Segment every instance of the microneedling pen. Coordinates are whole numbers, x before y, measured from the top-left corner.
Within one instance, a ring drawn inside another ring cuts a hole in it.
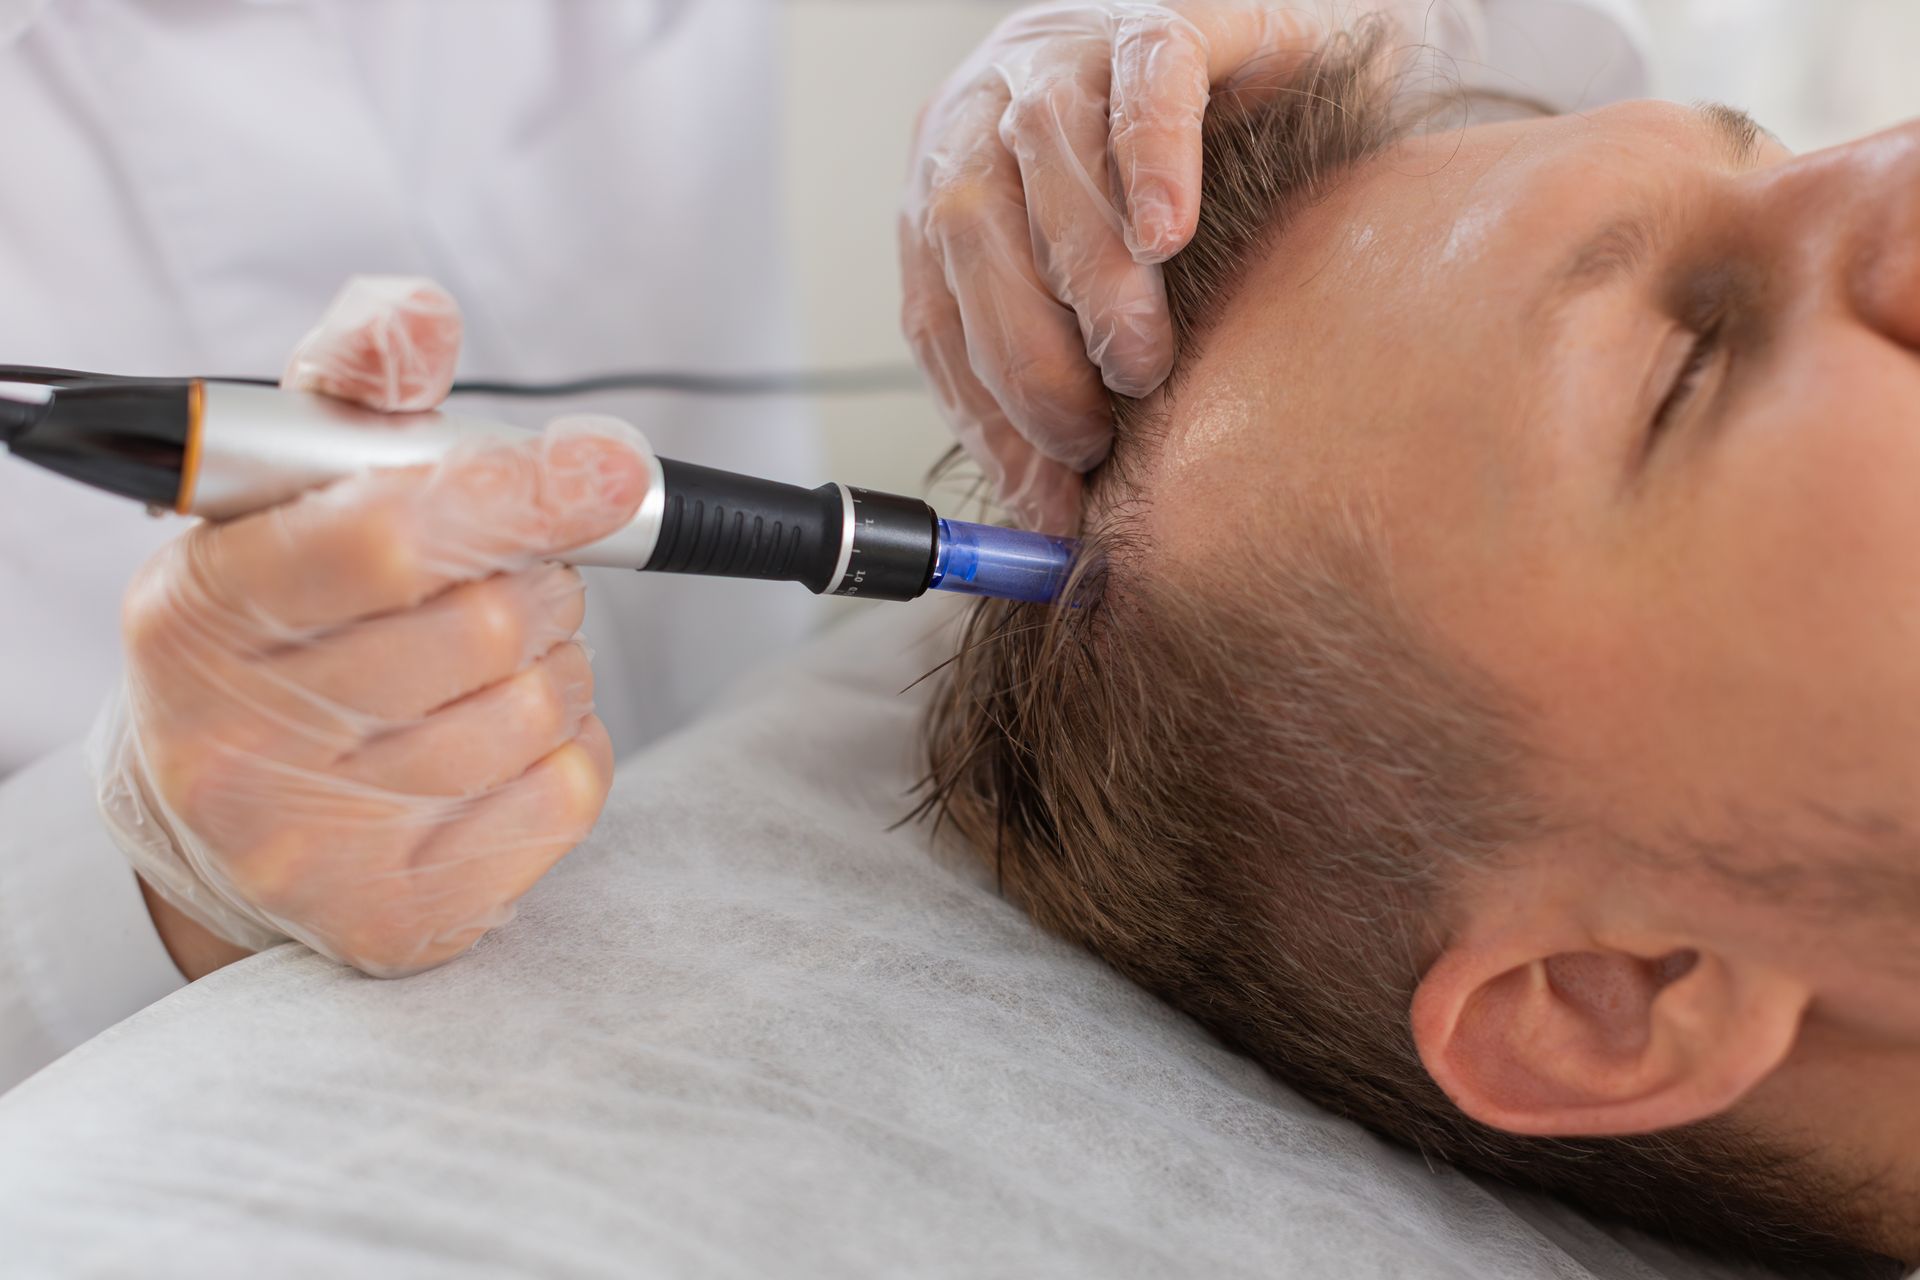
[[[528,432],[505,423],[447,413],[382,414],[322,395],[204,379],[168,380],[73,376],[55,383],[0,382],[0,439],[15,456],[99,489],[170,511],[222,520],[265,509],[326,483],[367,470],[431,464],[460,447],[491,439],[525,439]],[[1073,540],[942,518],[921,500],[833,483],[807,488],[649,456],[650,486],[633,520],[617,534],[561,555],[568,563],[698,575],[800,582],[817,594],[905,601],[932,589],[1033,602],[1055,601],[1063,588],[1077,547]]]

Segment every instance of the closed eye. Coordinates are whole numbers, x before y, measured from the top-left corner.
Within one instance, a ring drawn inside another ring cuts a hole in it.
[[[1649,434],[1656,438],[1664,432],[1673,417],[1690,399],[1719,348],[1723,330],[1722,322],[1716,320],[1705,326],[1697,333],[1686,359],[1678,370],[1667,392],[1653,414]]]

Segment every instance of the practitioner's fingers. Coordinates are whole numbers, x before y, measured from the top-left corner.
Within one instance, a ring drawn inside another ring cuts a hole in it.
[[[1314,14],[1301,7],[1275,5],[1258,0],[1170,0],[1166,4],[1129,6],[1117,16],[1113,43],[1110,145],[1126,207],[1126,242],[1139,262],[1162,262],[1186,246],[1197,228],[1201,191],[1202,121],[1214,88],[1232,81],[1277,76],[1321,44],[1326,32]]]
[[[1111,432],[1110,411],[1097,369],[1090,361],[1074,313],[1053,295],[1037,271],[1018,163],[1001,140],[999,122],[1012,98],[1006,84],[988,74],[963,97],[928,114],[921,146],[901,227],[909,322],[939,326],[920,335],[936,339],[948,356],[963,350],[974,375],[991,393],[1005,416],[1036,449],[1069,466],[1086,467],[1105,454]]]
[[[562,642],[529,668],[446,706],[415,725],[377,738],[339,763],[338,772],[349,780],[413,796],[478,796],[509,783],[539,761],[575,738],[593,707],[593,677],[585,648],[575,641]]]
[[[130,597],[133,619],[159,624],[184,614],[204,628],[225,626],[254,645],[286,642],[307,632],[415,605],[458,582],[525,567],[542,558],[613,533],[631,518],[648,485],[647,463],[631,438],[558,424],[545,435],[454,456],[436,466],[372,473],[241,520],[196,528],[137,582]]]
[[[317,324],[295,347],[280,381],[284,387],[325,393],[385,412],[429,410],[445,398],[452,384],[462,337],[462,313],[448,291],[429,278],[394,276],[354,276],[345,283]]]
[[[975,375],[967,354],[966,341],[957,303],[947,290],[937,262],[929,255],[915,253],[909,245],[912,229],[903,227],[903,272],[916,284],[908,289],[902,313],[903,330],[929,380],[933,393],[958,441],[980,467],[994,496],[1023,526],[1066,533],[1077,524],[1081,483],[1079,471],[1044,455],[1015,428],[991,393]]]
[[[264,661],[265,675],[310,700],[391,725],[404,725],[520,671],[578,631],[585,614],[585,588],[577,569],[544,563],[519,572],[458,585],[414,609],[373,618],[305,645],[291,647]]]
[[[1128,247],[1122,216],[1114,201],[1108,154],[1111,51],[1104,41],[1052,45],[1036,50],[999,123],[1000,140],[1016,159],[1027,208],[1030,242],[1037,273],[1052,295],[1074,309],[1085,354],[1099,367],[1105,386],[1126,396],[1142,397],[1164,382],[1173,360],[1173,336],[1159,267],[1136,261]],[[1090,442],[1084,453],[1059,459],[1083,468],[1099,458]]]
[[[484,933],[512,916],[512,904],[590,833],[605,802],[613,772],[613,752],[603,724],[589,716],[575,740],[550,754],[505,788],[465,805],[460,818],[434,830],[399,876],[405,891],[391,895],[391,906],[365,913],[339,947],[344,959],[377,976],[397,976],[441,964],[466,950]]]
[[[289,823],[321,826],[352,815],[363,799],[356,787],[374,788],[386,796],[458,794],[481,790],[499,780],[493,776],[461,783],[456,772],[466,755],[431,754],[425,766],[438,781],[433,787],[411,787],[405,757],[393,748],[424,717],[521,672],[576,634],[585,609],[577,571],[546,564],[517,574],[462,585],[416,609],[377,618],[257,662],[206,654],[188,645],[169,655],[168,670],[139,667],[139,700],[149,784],[193,830],[224,856],[239,857]],[[511,776],[557,741],[527,754],[516,738],[495,734],[500,750],[523,750]],[[534,715],[537,684],[518,685],[521,711]],[[339,771],[342,759],[357,762],[349,773]],[[275,795],[292,788],[297,804]],[[575,676],[565,683],[571,692],[582,682]],[[352,825],[367,826],[364,813]]]

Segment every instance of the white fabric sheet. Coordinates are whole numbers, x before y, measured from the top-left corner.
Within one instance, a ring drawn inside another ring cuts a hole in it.
[[[133,870],[99,820],[94,788],[84,769],[78,746],[58,752],[0,780],[0,1090],[185,983],[155,931]]]
[[[528,896],[521,916],[457,965],[402,982],[371,981],[290,946],[254,958],[160,1001],[0,1098],[0,1272],[70,1276],[767,1276],[1179,1275],[1446,1280],[1718,1280],[1755,1273],[1707,1264],[1535,1198],[1487,1189],[1315,1110],[1085,954],[1041,935],[962,858],[929,852],[922,830],[888,828],[907,809],[918,697],[895,692],[939,657],[941,607],[879,609],[782,674],[761,675],[709,718],[626,765],[598,833]]]

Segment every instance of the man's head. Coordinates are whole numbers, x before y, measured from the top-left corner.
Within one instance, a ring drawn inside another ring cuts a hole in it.
[[[930,731],[940,801],[1026,907],[1232,1039],[1311,1096],[1433,1153],[1674,1231],[1766,1252],[1850,1242],[1920,1255],[1920,1144],[1920,873],[1920,661],[1920,128],[1797,160],[1733,112],[1640,102],[1589,115],[1423,131],[1397,112],[1373,42],[1358,41],[1210,120],[1206,207],[1197,244],[1166,269],[1182,347],[1174,381],[1152,400],[1125,405],[1116,457],[1089,487],[1088,532],[1097,555],[1078,610],[982,607]]]

